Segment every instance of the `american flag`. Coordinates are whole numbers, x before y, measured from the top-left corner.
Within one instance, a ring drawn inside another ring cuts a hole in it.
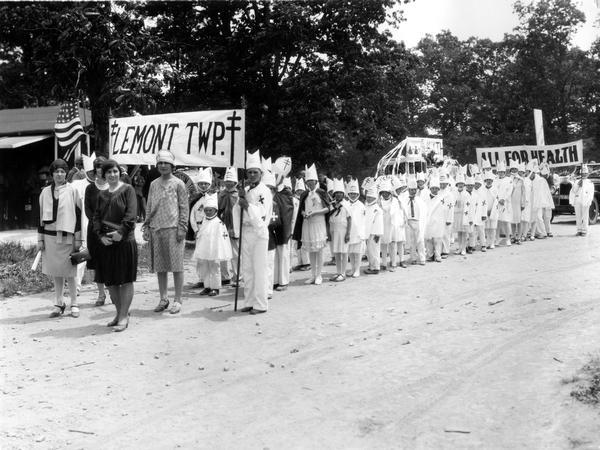
[[[56,121],[54,129],[59,149],[60,148],[66,150],[67,148],[74,147],[81,139],[85,134],[79,116],[79,109],[76,102],[70,101],[61,105]]]

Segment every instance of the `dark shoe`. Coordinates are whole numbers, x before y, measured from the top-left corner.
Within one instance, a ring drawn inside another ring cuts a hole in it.
[[[203,282],[200,282],[190,285],[190,288],[195,289],[197,289],[204,288],[204,284]]]
[[[376,270],[368,268],[364,270],[364,273],[370,275],[379,274],[379,270]]]
[[[64,313],[66,306],[66,304],[62,304],[64,305],[55,305],[54,307],[55,309],[50,313],[49,317],[52,318],[58,317]]]
[[[273,284],[272,288],[273,290],[277,290],[277,287],[280,285],[278,284]]]
[[[265,313],[267,312],[267,310],[263,310],[253,309],[249,312],[249,314],[254,315]]]
[[[219,290],[217,289],[212,289],[209,293],[208,295],[211,296],[215,296],[219,295]]]
[[[208,288],[204,288],[199,294],[200,296],[209,295],[211,293],[212,289]]]
[[[97,300],[95,301],[94,306],[99,307],[104,305],[106,300],[106,295],[103,297],[99,296]]]
[[[287,285],[278,285],[276,289],[274,290],[279,291],[283,291],[287,290]]]
[[[399,265],[399,267],[404,268],[408,268],[408,265],[404,262],[400,262]]]
[[[547,236],[548,237],[553,237],[553,234],[552,233],[548,233]]]
[[[161,299],[158,305],[155,307],[154,312],[162,312],[168,308],[169,304],[170,303],[168,299]]]
[[[108,323],[107,324],[106,326],[108,327],[112,327],[117,325],[118,324],[118,320],[116,317]]]
[[[302,271],[306,271],[311,270],[311,268],[310,264],[306,264],[308,265],[301,266],[300,270]]]
[[[251,312],[253,309],[253,307],[244,307],[240,309],[240,312]]]

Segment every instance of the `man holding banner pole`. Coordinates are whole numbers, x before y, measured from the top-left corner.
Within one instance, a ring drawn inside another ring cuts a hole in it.
[[[262,166],[259,151],[254,152],[256,153],[247,155],[246,174],[250,185],[245,190],[240,192],[239,204],[243,211],[242,226],[240,239],[241,246],[242,271],[244,282],[244,289],[245,305],[240,311],[255,314],[265,313],[268,309],[267,276],[268,238],[268,224],[272,216],[273,198],[270,190],[261,182],[262,174]]]

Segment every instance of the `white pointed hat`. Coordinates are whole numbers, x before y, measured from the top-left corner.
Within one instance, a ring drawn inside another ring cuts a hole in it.
[[[333,180],[329,178],[327,178],[326,184],[326,188],[327,192],[332,192],[334,188],[333,184]]]
[[[216,192],[215,194],[211,194],[207,195],[204,201],[204,208],[213,208],[218,209],[218,200]]]
[[[261,163],[263,171],[272,171],[272,165],[271,158],[269,157],[267,158],[261,158]]]
[[[318,181],[318,177],[316,168],[314,164],[314,162],[311,166],[307,167],[305,165],[305,181],[309,181],[311,180]]]
[[[397,176],[400,187],[404,187],[407,186],[407,180],[405,175],[404,174],[400,174]]]
[[[290,177],[285,177],[282,182],[280,186],[280,190],[282,190],[287,187],[288,188],[291,190],[292,190],[292,186],[291,179]]]
[[[509,169],[513,169],[513,168],[518,170],[519,166],[519,162],[513,159],[510,160]]]
[[[474,178],[474,182],[475,184],[480,183],[478,184],[483,184],[483,179],[480,173],[476,174]]]
[[[226,170],[224,177],[224,181],[231,181],[237,183],[238,181],[237,169],[233,167],[228,167]]]
[[[471,176],[467,176],[465,179],[465,184],[468,185],[474,185],[474,178]]]
[[[455,183],[457,184],[461,183],[465,184],[465,178],[464,174],[460,169],[457,173]]]
[[[412,175],[410,175],[407,180],[407,185],[409,189],[417,189],[417,182],[416,178]]]
[[[379,192],[389,192],[391,193],[393,188],[392,185],[391,180],[388,178],[384,178],[380,180],[379,180],[378,184]]]
[[[391,181],[393,191],[397,191],[396,190],[401,188],[401,185],[399,180],[397,176],[392,176]]]
[[[262,183],[269,187],[274,187],[276,186],[276,182],[275,177],[271,171],[265,170],[263,173],[261,181],[262,181]]]
[[[348,183],[346,185],[346,193],[348,194],[353,193],[360,194],[359,186],[358,181],[357,179],[353,179]]]
[[[258,169],[262,171],[262,165],[261,161],[260,152],[258,149],[256,152],[252,153],[247,152],[246,163],[246,170],[253,169]]]
[[[83,161],[83,167],[85,172],[93,171],[94,169],[94,161],[96,158],[95,152],[90,156],[82,155]]]
[[[481,164],[482,170],[491,169],[491,165],[488,159],[483,159]]]
[[[369,186],[365,191],[365,197],[370,197],[377,198],[378,194],[377,191],[377,187],[375,183],[371,184],[373,185],[369,185]]]
[[[203,182],[207,183],[212,184],[212,171],[210,167],[203,169],[199,169],[199,172],[197,178],[197,183]]]
[[[429,182],[429,186],[430,188],[435,187],[440,188],[440,181],[437,176],[434,176],[430,178]]]
[[[304,181],[302,178],[298,178],[297,180],[296,178],[294,190],[296,191],[300,190],[305,191],[306,189]]]
[[[506,166],[504,161],[499,160],[497,163],[496,168],[497,172],[506,172]]]
[[[416,179],[416,181],[425,181],[426,179],[425,173],[423,172],[417,172]]]
[[[483,180],[492,180],[492,182],[495,178],[495,176],[493,172],[491,171],[487,171],[483,177]]]
[[[370,187],[375,184],[375,181],[373,177],[366,177],[363,181],[361,185],[361,188],[366,191]]]
[[[344,183],[342,179],[339,179],[337,178],[333,180],[332,185],[333,183],[332,189],[334,193],[336,192],[340,192],[345,193]],[[329,192],[329,188],[328,186],[328,190]]]

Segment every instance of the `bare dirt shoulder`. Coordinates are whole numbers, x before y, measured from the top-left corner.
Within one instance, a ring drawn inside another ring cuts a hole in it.
[[[232,312],[232,289],[211,300],[188,290],[182,314],[175,316],[151,312],[157,301],[157,284],[151,275],[137,283],[130,328],[123,333],[112,333],[105,325],[112,317],[112,306],[93,308],[94,293],[88,290],[81,295],[82,317],[48,320],[52,294],[2,301],[2,376],[0,445],[4,448],[556,448],[598,448],[599,411],[570,397],[572,386],[566,382],[600,349],[600,234],[595,226],[589,238],[575,238],[573,224],[556,224],[555,238],[463,257],[454,256],[441,263],[319,286],[302,285],[306,272],[293,273],[294,286],[274,297],[269,314],[253,316]],[[194,281],[190,264],[188,281]]]

